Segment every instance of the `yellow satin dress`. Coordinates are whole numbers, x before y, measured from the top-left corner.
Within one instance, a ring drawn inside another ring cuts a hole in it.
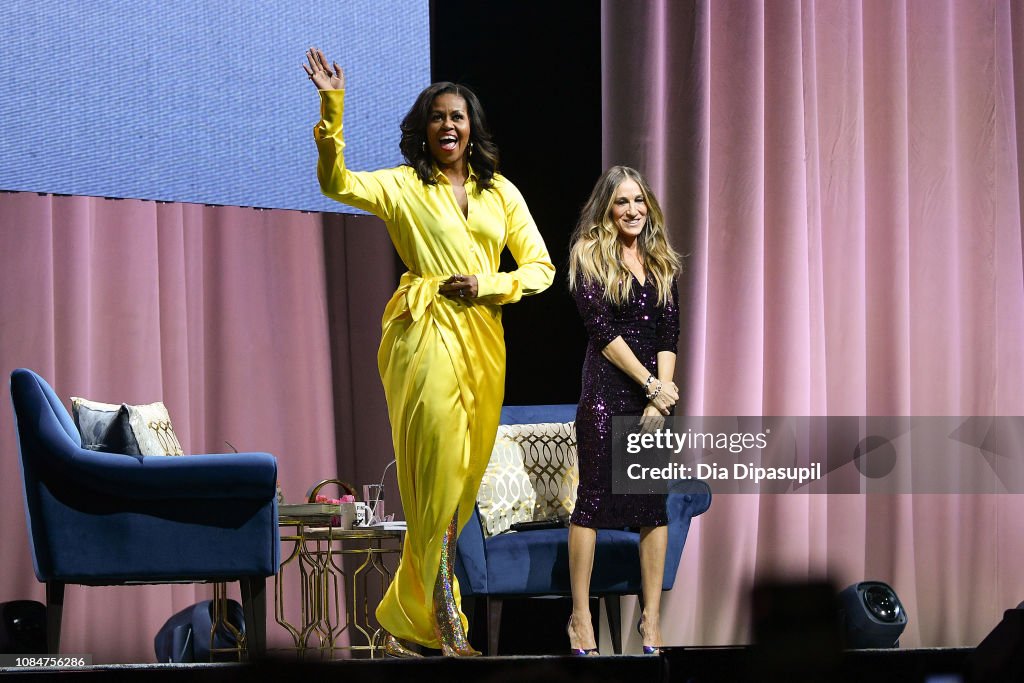
[[[480,189],[471,168],[467,182],[468,218],[461,212],[447,177],[437,170],[437,185],[424,184],[410,166],[355,173],[344,166],[342,126],[344,91],[321,91],[321,119],[313,131],[319,153],[318,176],[324,195],[381,217],[407,270],[384,311],[378,361],[389,412],[401,499],[407,522],[402,558],[393,581],[376,612],[379,623],[394,636],[439,649],[434,629],[433,590],[439,567],[442,538],[457,509],[459,530],[471,516],[475,499],[495,438],[504,392],[505,352],[500,306],[547,289],[555,273],[546,247],[520,192],[505,178],[496,174],[491,189]],[[452,300],[438,294],[438,285],[453,274],[477,275],[479,297],[469,301]],[[507,246],[519,266],[514,272],[498,273],[501,251]],[[456,582],[453,591],[458,605],[462,599]]]

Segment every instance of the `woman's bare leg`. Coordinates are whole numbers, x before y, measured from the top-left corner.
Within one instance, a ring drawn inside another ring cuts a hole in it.
[[[570,524],[568,542],[570,579],[572,598],[572,613],[567,629],[570,641],[570,647],[579,654],[596,653],[597,644],[593,629],[590,608],[590,586],[596,543],[596,530],[589,528]]]
[[[649,648],[657,648],[663,645],[660,629],[660,604],[662,595],[663,579],[667,541],[667,526],[641,528],[639,549],[641,570],[641,579],[644,605],[641,620],[641,633],[643,645]]]

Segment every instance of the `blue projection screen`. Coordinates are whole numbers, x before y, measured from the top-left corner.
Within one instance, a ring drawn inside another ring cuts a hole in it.
[[[346,71],[346,160],[353,169],[373,169],[400,164],[399,122],[429,79],[429,0],[351,0],[178,2],[87,0],[20,0],[5,3],[0,42],[0,190],[7,190],[320,211],[355,211],[321,196],[315,176],[316,152],[311,133],[319,115],[319,98],[301,67],[307,46],[317,45]]]

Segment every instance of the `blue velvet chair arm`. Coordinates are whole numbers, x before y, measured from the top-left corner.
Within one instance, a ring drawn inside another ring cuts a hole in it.
[[[480,513],[478,509],[474,507],[474,513],[465,525],[458,539],[455,569],[462,593],[466,595],[486,594],[488,590],[487,575],[487,556]]]
[[[577,404],[551,404],[543,405],[504,406],[501,410],[501,424],[506,425],[542,423],[561,423],[575,421],[577,408]]]
[[[711,503],[711,490],[705,482],[698,480],[674,483],[666,501],[668,517],[668,536],[663,585],[663,590],[672,590],[692,517],[705,513]]]
[[[45,468],[50,472],[59,471],[61,477],[73,481],[78,488],[93,491],[97,494],[129,499],[165,500],[230,498],[244,500],[270,500],[276,496],[277,467],[275,457],[266,453],[241,453],[176,456],[130,456],[95,452],[77,448],[69,451],[48,453],[52,460]]]

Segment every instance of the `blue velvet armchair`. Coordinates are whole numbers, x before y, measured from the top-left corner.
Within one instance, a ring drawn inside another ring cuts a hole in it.
[[[484,599],[486,609],[487,653],[497,655],[503,599],[548,596],[569,596],[568,530],[564,528],[509,532],[486,538],[478,507],[476,516],[466,524],[458,540],[456,571],[463,597]],[[625,595],[640,595],[639,532],[628,530],[602,529],[598,531],[590,594],[604,598],[614,651],[621,654],[621,639],[619,597]],[[668,516],[668,542],[662,590],[672,589],[692,517],[704,513],[711,504],[711,491],[704,482],[694,481],[666,497]],[[533,406],[507,406],[502,409],[501,424],[561,423],[575,421],[576,405],[537,405]]]
[[[16,423],[30,545],[36,577],[46,584],[47,644],[49,653],[58,653],[65,584],[110,585],[239,581],[245,615],[247,649],[250,657],[266,653],[266,577],[276,574],[279,563],[275,457],[266,453],[251,453],[148,457],[85,450],[71,417],[48,383],[29,369],[14,370],[10,387]]]

